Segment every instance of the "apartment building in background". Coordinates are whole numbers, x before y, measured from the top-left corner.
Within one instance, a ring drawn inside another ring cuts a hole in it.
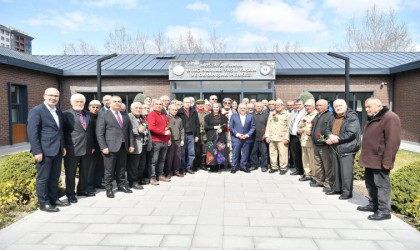
[[[3,47],[10,48],[10,49],[26,53],[28,54],[32,54],[32,41],[34,38],[28,35],[24,32],[12,27],[7,27],[3,25],[0,24],[0,46]]]

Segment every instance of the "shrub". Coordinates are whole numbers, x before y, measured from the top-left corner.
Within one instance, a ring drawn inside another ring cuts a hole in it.
[[[357,180],[364,180],[364,176],[365,168],[360,166],[359,164],[358,164],[361,151],[361,149],[360,149],[355,156],[354,163],[354,179]]]
[[[417,197],[420,195],[420,162],[414,162],[396,171],[391,174],[391,182],[393,187],[392,198],[392,206],[394,210],[402,214],[407,215],[411,217],[415,217],[417,212],[418,217],[418,211],[413,211],[413,207],[416,199],[417,207],[420,202]]]
[[[412,215],[413,216],[413,220],[414,224],[419,231],[420,229],[420,195],[419,193],[413,203],[409,206],[407,208],[407,213]]]
[[[0,166],[0,227],[13,220],[14,213],[17,211],[29,211],[36,208],[36,192],[35,188],[36,180],[36,170],[35,161],[32,155],[27,152],[10,155]]]

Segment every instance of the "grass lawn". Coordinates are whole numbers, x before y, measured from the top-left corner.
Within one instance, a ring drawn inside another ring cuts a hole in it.
[[[410,164],[417,161],[420,161],[420,153],[413,152],[404,150],[399,150],[397,154],[394,166],[393,172],[399,169],[400,168]]]

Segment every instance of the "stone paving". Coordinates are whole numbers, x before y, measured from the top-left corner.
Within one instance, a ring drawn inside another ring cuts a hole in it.
[[[227,172],[216,174],[201,171],[193,175],[189,175],[184,178],[173,178],[172,182],[154,186],[147,185],[144,190],[136,190],[131,194],[117,192],[114,199],[106,198],[104,191],[99,192],[96,197],[80,198],[78,203],[61,209],[60,213],[48,213],[37,211],[8,227],[0,231],[0,249],[201,249],[332,249],[336,250],[353,249],[367,250],[374,249],[420,249],[420,233],[393,215],[391,220],[376,222],[365,219],[370,213],[358,212],[356,206],[367,203],[367,199],[356,194],[353,199],[344,201],[338,199],[338,195],[328,196],[323,194],[321,188],[310,188],[308,182],[303,183],[298,181],[296,176],[262,173],[256,170],[250,174],[239,172],[234,175]]]

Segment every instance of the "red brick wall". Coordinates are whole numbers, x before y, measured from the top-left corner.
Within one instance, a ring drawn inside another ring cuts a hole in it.
[[[45,73],[38,72],[7,65],[0,64],[0,110],[3,112],[0,112],[0,146],[7,145],[9,144],[9,116],[7,111],[8,109],[8,83],[10,82],[27,86],[28,96],[28,111],[35,106],[43,101],[43,96],[45,88],[53,87],[58,88],[58,83],[57,76]]]
[[[102,76],[102,92],[109,92],[117,94],[120,92],[143,92],[147,95],[153,98],[157,98],[163,95],[169,95],[170,89],[169,81],[167,76],[149,77],[112,77]],[[71,95],[77,92],[97,92],[97,84],[96,77],[64,77],[63,82],[63,110],[70,108],[70,99]]]
[[[328,92],[332,91],[343,92],[345,91],[344,80],[344,76],[278,76],[275,85],[275,89],[276,97],[285,101],[289,99],[296,99],[302,91],[314,91],[318,92],[323,90]],[[381,88],[381,82],[388,82],[388,76],[350,76],[350,92],[365,91],[369,91],[373,92],[374,96],[379,98],[385,102],[388,102],[388,84]]]
[[[417,101],[420,97],[420,69],[418,69],[396,74],[394,86],[395,95],[394,98],[394,110],[399,116],[401,120],[402,126],[402,136],[403,140],[405,140],[420,143],[420,125],[418,112],[417,105]]]

